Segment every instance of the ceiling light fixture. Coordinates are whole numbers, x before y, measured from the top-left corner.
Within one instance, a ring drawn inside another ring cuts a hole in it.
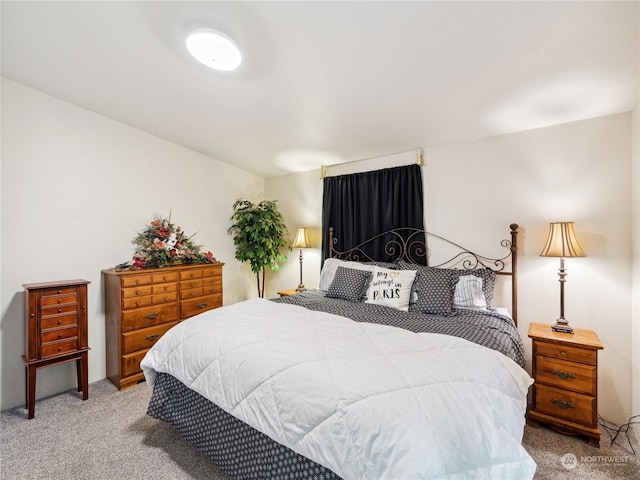
[[[227,71],[234,70],[241,64],[242,56],[237,46],[226,36],[218,32],[208,30],[193,33],[187,38],[186,43],[187,48],[192,55],[199,61],[205,65],[216,70]]]

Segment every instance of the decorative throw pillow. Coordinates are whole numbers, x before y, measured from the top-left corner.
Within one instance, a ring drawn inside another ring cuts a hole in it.
[[[365,303],[375,304],[388,306],[403,311],[408,311],[413,284],[416,276],[416,271],[404,270],[394,270],[375,266],[367,293],[367,297]]]
[[[453,291],[455,286],[453,282],[451,270],[424,266],[414,266],[417,270],[417,275],[414,288],[415,292],[415,302],[410,305],[410,311],[430,314],[443,315],[450,315],[453,311]]]
[[[340,299],[355,302],[362,302],[365,293],[371,277],[371,271],[353,269],[339,266],[336,271],[333,280],[327,290],[326,297]]]
[[[474,275],[465,275],[459,277],[454,294],[454,307],[458,308],[481,309],[487,309],[487,304],[483,288],[483,279]]]
[[[486,300],[487,307],[490,305],[494,295],[494,291],[496,274],[494,270],[487,268],[481,268],[483,269],[471,270],[462,270],[452,269],[453,275],[453,281],[457,283],[457,279],[468,275],[472,275],[481,278],[483,282],[482,287]]]

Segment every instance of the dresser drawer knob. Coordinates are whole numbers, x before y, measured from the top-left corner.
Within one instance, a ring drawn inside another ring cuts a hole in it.
[[[165,303],[166,301],[167,303],[170,299],[170,297],[166,296],[164,298]]]
[[[567,355],[565,351],[561,351],[560,354],[562,357],[566,357]]]
[[[140,295],[143,293],[139,290],[136,290],[135,293],[135,295],[139,296]]]
[[[552,403],[562,409],[576,408],[575,407],[574,403],[570,402],[566,402],[555,398],[552,398]]]
[[[166,281],[168,280],[168,278],[165,274],[165,276],[163,276],[163,280]]]
[[[136,279],[135,283],[137,284],[135,285],[140,285],[141,281],[140,283],[140,279]]]
[[[140,305],[140,301],[136,301],[135,303],[136,307],[139,307]]]
[[[62,348],[60,345],[58,348],[58,351],[61,351],[62,349]]]
[[[62,311],[62,310],[60,307],[58,310],[58,313],[61,313]]]
[[[552,373],[562,379],[568,379],[572,380],[575,379],[575,375],[573,373],[565,371],[554,369],[553,368]]]
[[[62,320],[58,320],[57,324],[60,325],[62,324]]]
[[[204,302],[197,305],[197,307],[198,309],[202,309],[206,308],[209,304],[208,302]]]
[[[155,319],[159,317],[159,313],[155,312],[147,315],[144,317],[150,320],[151,320]]]
[[[153,334],[146,337],[146,340],[151,341],[153,341],[157,339],[161,335],[157,334]]]
[[[58,335],[58,338],[62,338],[62,334],[60,332]]]
[[[59,288],[58,293],[59,294],[63,293],[62,292]]]

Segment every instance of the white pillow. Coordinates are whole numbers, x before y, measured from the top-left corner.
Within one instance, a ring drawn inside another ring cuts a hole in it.
[[[459,277],[454,294],[454,307],[458,308],[487,309],[487,304],[483,289],[483,279],[474,275],[465,275]]]
[[[334,258],[327,258],[324,262],[321,272],[319,282],[319,290],[327,291],[333,280],[338,267],[342,266],[342,267],[372,272],[374,268],[374,265],[352,261],[346,261]]]
[[[409,303],[411,296],[412,288],[417,272],[413,270],[392,270],[375,266],[367,293],[367,297],[365,303],[375,304],[388,306],[403,311],[408,311]]]

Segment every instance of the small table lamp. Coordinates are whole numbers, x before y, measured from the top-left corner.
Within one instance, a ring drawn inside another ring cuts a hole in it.
[[[303,262],[302,248],[309,248],[310,244],[307,235],[306,229],[303,227],[298,227],[296,235],[294,241],[292,245],[293,248],[300,248],[299,258],[300,268],[300,282],[297,291],[302,291],[306,290],[303,284],[302,266]]]
[[[540,255],[544,257],[560,257],[560,267],[558,272],[560,285],[560,316],[552,327],[553,331],[568,333],[573,333],[573,329],[564,317],[564,285],[566,281],[566,272],[564,266],[564,257],[584,257],[586,255],[578,243],[575,234],[573,227],[573,222],[555,222],[550,224],[549,234],[545,245]]]

